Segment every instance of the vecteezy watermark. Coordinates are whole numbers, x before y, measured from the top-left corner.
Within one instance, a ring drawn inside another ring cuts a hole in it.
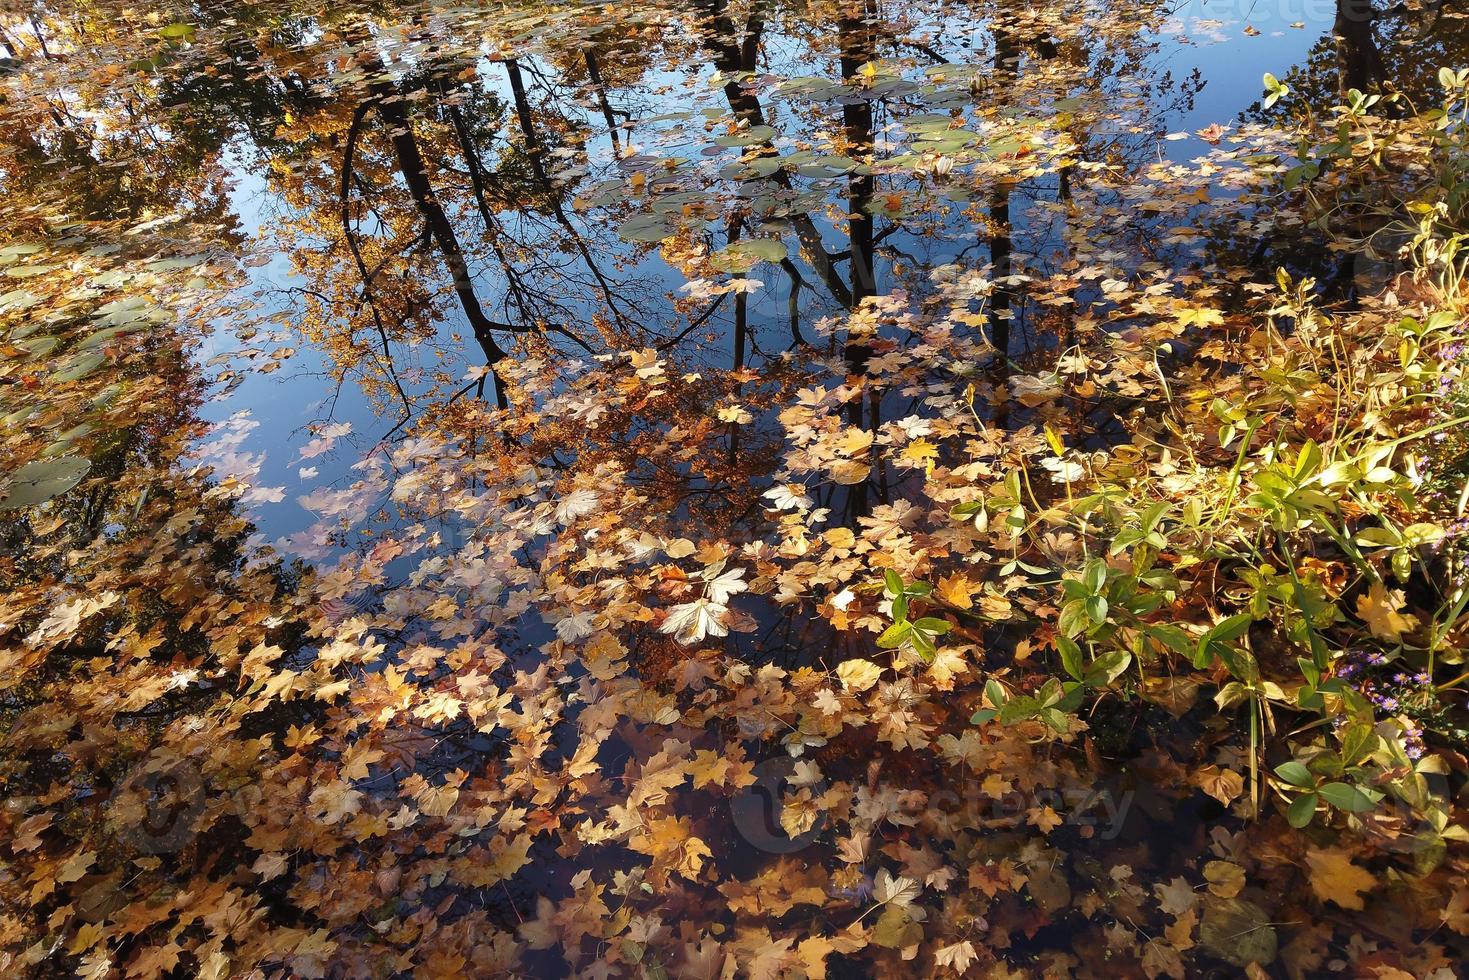
[[[114,795],[108,821],[123,843],[141,853],[154,855],[177,852],[191,842],[198,833],[198,822],[206,807],[206,791],[200,771],[193,761],[165,750],[154,752],[127,775]]]
[[[808,829],[794,838],[787,834],[780,821],[783,804],[782,798],[795,767],[795,760],[786,754],[765,759],[752,769],[757,780],[734,797],[730,804],[732,820],[737,831],[749,844],[767,853],[786,854],[802,850],[816,840],[826,823],[825,813],[820,814]],[[819,796],[826,790],[823,783],[810,787],[813,796]]]
[[[1104,785],[1058,789],[1046,788],[1027,793],[1012,790],[998,795],[986,792],[982,780],[968,780],[957,790],[944,788],[923,796],[920,808],[904,810],[904,822],[921,823],[926,816],[946,819],[961,811],[986,825],[999,826],[1010,823],[1050,819],[1079,828],[1090,828],[1090,834],[1108,842],[1122,833],[1136,794],[1130,789],[1118,791]],[[756,781],[730,800],[731,818],[737,832],[748,844],[767,853],[787,854],[802,850],[816,841],[827,824],[826,814],[820,812],[810,827],[794,838],[785,832],[781,821],[784,795],[796,788],[791,782],[796,760],[782,754],[766,759],[753,768]],[[818,798],[826,791],[824,782],[808,787],[811,798]]]
[[[1052,829],[1063,825],[1078,829],[1083,837],[1109,843],[1125,831],[1138,794],[1135,790],[1100,782],[1091,786],[1049,787],[1023,792],[1012,789],[998,794],[985,791],[983,780],[970,779],[956,789],[942,788],[926,794],[901,794],[908,803],[898,818],[903,824],[920,826],[926,821],[952,823],[957,817],[975,827],[1000,829],[1028,824]],[[820,811],[808,829],[793,838],[785,832],[781,819],[786,796],[798,788],[809,790],[809,798],[818,799],[827,791],[824,781],[798,787],[790,781],[797,761],[781,754],[767,759],[753,768],[757,780],[730,801],[731,818],[739,835],[754,848],[771,854],[792,854],[815,844],[830,820]],[[1369,811],[1356,816],[1380,835],[1384,848],[1406,854],[1441,849],[1451,787],[1444,776],[1425,772],[1417,805],[1388,794]]]

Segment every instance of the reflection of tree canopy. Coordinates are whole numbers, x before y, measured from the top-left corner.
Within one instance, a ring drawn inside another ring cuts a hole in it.
[[[964,13],[936,3],[901,19],[866,10],[874,28],[840,5],[791,11],[759,4],[739,13],[717,5],[685,16],[652,8],[616,27],[580,24],[575,43],[556,30],[515,58],[477,62],[485,46],[457,35],[458,23],[425,15],[400,35],[336,18],[343,32],[316,36],[300,21],[274,21],[268,59],[251,61],[247,47],[224,83],[216,70],[179,88],[202,97],[245,71],[251,97],[229,100],[249,141],[236,152],[267,164],[291,211],[272,227],[304,279],[299,291],[312,338],[329,342],[344,373],[356,373],[394,400],[408,401],[396,364],[408,342],[424,366],[466,358],[442,324],[461,323],[490,363],[517,344],[545,350],[635,346],[677,336],[723,336],[741,364],[778,307],[792,341],[805,341],[801,321],[823,307],[850,308],[890,273],[979,248],[996,262],[1037,249],[1011,241],[1010,201],[1052,200],[1081,178],[1071,159],[1125,166],[1128,132],[1147,133],[1146,124],[1104,134],[1091,115],[1119,98],[1104,79],[1145,76],[1149,44],[1140,41],[1144,17],[1082,34],[1062,12],[1004,14],[956,23]],[[854,163],[789,165],[766,143],[743,147],[750,166],[731,183],[676,155],[697,134],[684,122],[643,124],[641,113],[655,113],[666,77],[645,80],[650,25],[679,21],[699,46],[664,45],[660,72],[682,73],[687,87],[711,67],[726,75],[724,104],[709,102],[704,129],[764,127],[768,116],[783,139],[826,145],[827,159]],[[682,327],[653,279],[629,266],[640,250],[608,236],[609,227],[677,199],[694,235],[661,251],[688,276],[720,278],[718,251],[758,256],[761,238],[795,232],[778,266],[785,285],[698,301],[674,297],[688,325]],[[978,118],[1023,129],[991,155],[981,149],[973,172],[931,173],[896,144],[876,153],[874,124],[915,117],[931,107],[958,114],[972,101]],[[771,82],[820,68],[845,105],[786,94],[766,106]],[[1030,147],[1024,111],[1041,111],[1060,99],[1070,123],[1053,148]],[[614,73],[603,72],[598,51],[643,50],[645,61],[619,59]],[[976,212],[993,231],[976,242],[953,236]],[[988,46],[994,72],[977,74],[962,61]],[[1135,97],[1135,105],[1163,106],[1172,83],[1165,76],[1150,101]],[[899,78],[940,79],[927,96]],[[669,148],[635,156],[632,144],[642,138]],[[434,389],[447,394],[455,375],[438,371]],[[755,89],[741,73],[766,71]],[[1034,162],[1005,157],[1035,151]],[[1004,315],[1024,322],[1022,308]]]

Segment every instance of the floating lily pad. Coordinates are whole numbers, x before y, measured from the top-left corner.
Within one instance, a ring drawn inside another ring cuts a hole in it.
[[[64,383],[78,380],[89,374],[104,362],[106,358],[103,353],[95,351],[88,351],[74,355],[62,362],[58,369],[51,377],[51,381]]]
[[[768,142],[775,134],[774,128],[767,125],[757,125],[737,132],[720,136],[714,139],[714,144],[723,147],[745,146]]]
[[[122,334],[130,332],[133,328],[129,325],[111,327],[95,332],[80,342],[77,346],[77,350],[84,351],[103,346]]]
[[[16,342],[16,346],[25,351],[32,357],[43,357],[56,347],[60,343],[59,338],[47,335],[43,335],[24,339]]]
[[[56,264],[47,264],[45,265],[37,265],[12,267],[5,270],[5,275],[15,278],[29,278],[49,274],[61,270],[63,266]]]
[[[35,305],[41,300],[41,296],[29,290],[17,289],[0,294],[0,311],[18,310],[28,308]]]
[[[674,226],[661,215],[645,213],[640,213],[623,222],[618,228],[618,235],[625,241],[656,244],[674,233]]]
[[[761,261],[777,263],[786,258],[788,254],[787,248],[781,241],[774,239],[749,239],[734,243],[711,257],[711,264],[724,271],[742,273],[748,270]]]
[[[77,456],[59,459],[35,461],[22,466],[11,475],[7,485],[0,492],[0,510],[13,510],[37,505],[66,492],[78,485],[89,471],[92,463],[88,460]]]

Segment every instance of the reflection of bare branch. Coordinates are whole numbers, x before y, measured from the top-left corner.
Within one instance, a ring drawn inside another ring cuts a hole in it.
[[[345,144],[340,184],[340,216],[343,233],[362,280],[362,295],[368,306],[381,342],[384,366],[404,407],[405,418],[411,414],[411,404],[396,372],[387,331],[381,317],[372,290],[373,275],[369,275],[352,227],[350,212],[350,194],[356,147],[363,123],[373,104],[373,100],[367,100],[356,106],[350,123]]]
[[[684,339],[687,335],[695,330],[707,320],[721,305],[728,294],[723,292],[714,301],[708,309],[677,334],[659,344],[656,349],[661,351],[668,349]]]
[[[950,64],[950,60],[930,46],[912,38],[896,38],[894,43],[898,46],[911,48],[925,55],[935,64]]]
[[[531,163],[533,173],[547,194],[550,207],[556,220],[570,237],[587,267],[597,281],[609,311],[620,326],[626,327],[627,323],[614,298],[614,291],[592,256],[582,236],[569,219],[562,206],[559,192],[546,171],[542,157],[544,150],[537,136],[519,65],[515,58],[504,61],[510,82],[517,118]]]
[[[513,265],[503,251],[499,242],[501,230],[500,224],[488,205],[484,191],[484,183],[478,155],[469,136],[468,129],[457,106],[451,102],[447,108],[462,152],[465,156],[472,192],[486,229],[486,238],[505,272],[509,291],[521,316],[528,316],[528,305]]]

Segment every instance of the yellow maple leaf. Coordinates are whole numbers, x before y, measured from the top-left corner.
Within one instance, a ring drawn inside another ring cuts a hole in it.
[[[1208,891],[1222,898],[1234,898],[1243,888],[1247,880],[1243,868],[1231,862],[1215,860],[1207,863],[1203,869],[1203,874],[1208,884]]]
[[[956,572],[940,578],[936,591],[939,598],[956,608],[966,610],[973,606],[972,594],[974,586],[963,572]]]
[[[858,428],[847,428],[835,442],[836,450],[848,456],[853,456],[866,452],[873,443],[874,437],[872,432]]]
[[[711,750],[698,750],[689,767],[689,773],[692,777],[694,789],[699,789],[709,785],[723,785],[729,777],[731,761],[723,752]]]
[[[1306,856],[1311,889],[1323,901],[1331,901],[1346,909],[1361,910],[1365,907],[1361,894],[1373,890],[1378,880],[1366,870],[1353,864],[1345,850],[1308,848]]]
[[[836,672],[846,690],[858,692],[865,691],[876,684],[883,668],[869,661],[858,659],[846,661],[839,665]]]
[[[905,446],[900,455],[902,459],[915,465],[923,467],[926,473],[931,474],[935,462],[938,456],[938,446],[926,439],[920,438],[912,441]]]
[[[1224,316],[1220,311],[1212,309],[1186,306],[1177,309],[1175,313],[1175,321],[1180,327],[1197,326],[1207,327],[1224,323]]]
[[[1374,635],[1386,639],[1399,640],[1404,632],[1415,629],[1419,624],[1416,616],[1399,612],[1406,602],[1402,590],[1389,590],[1379,581],[1374,581],[1366,594],[1357,598],[1356,613],[1368,626]]]

